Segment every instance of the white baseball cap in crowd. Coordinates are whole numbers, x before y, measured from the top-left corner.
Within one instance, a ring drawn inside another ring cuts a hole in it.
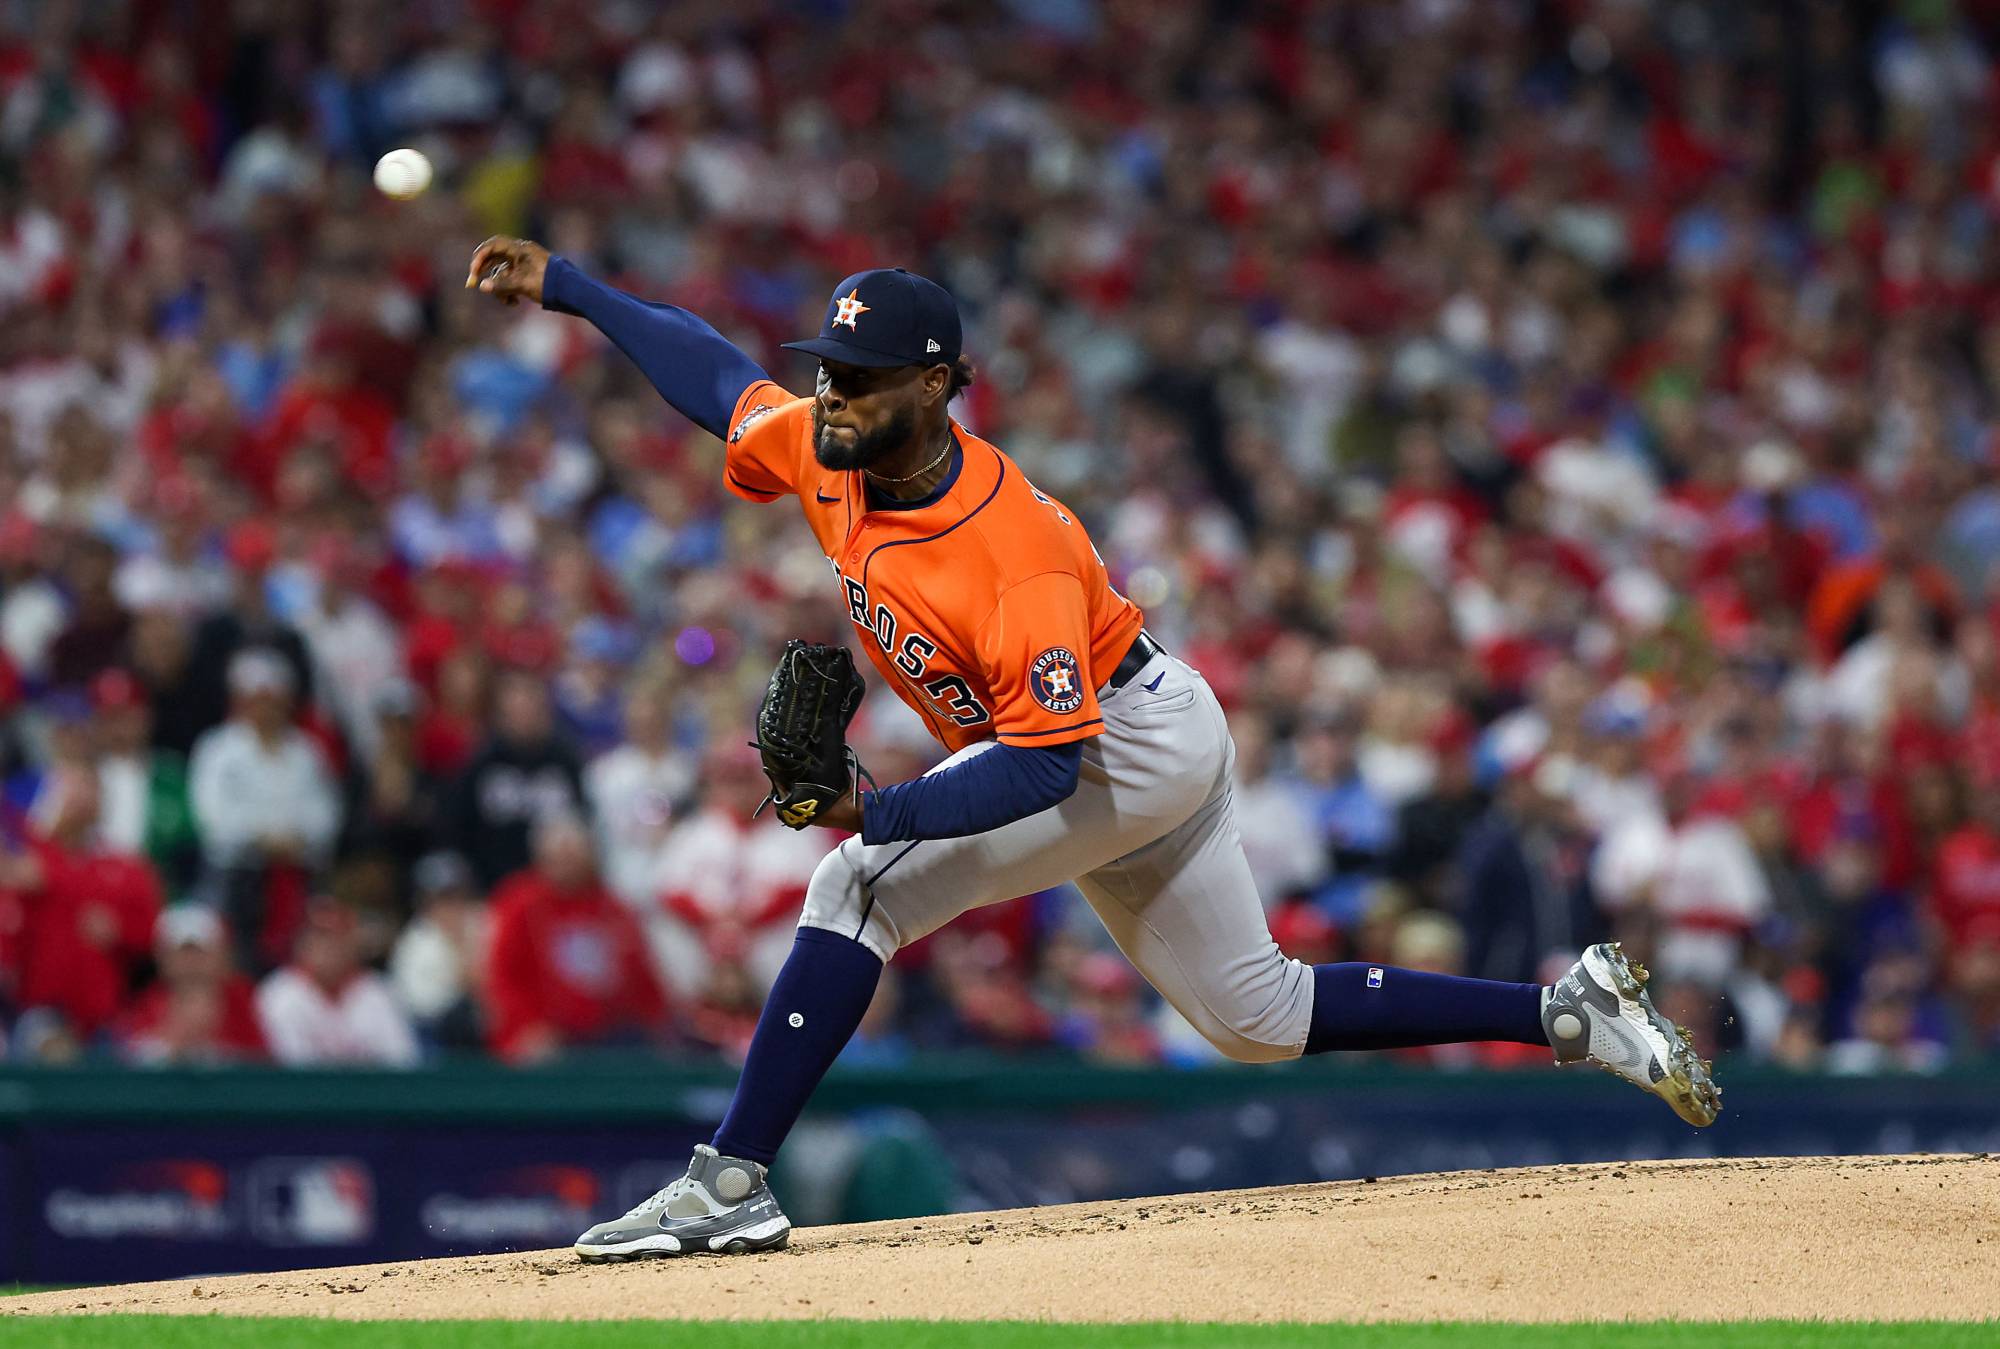
[[[225,927],[220,914],[209,906],[197,903],[185,903],[171,906],[160,914],[156,934],[156,944],[163,951],[190,944],[207,947],[221,946],[225,938]]]
[[[230,662],[228,676],[229,689],[236,694],[264,693],[291,693],[295,682],[290,666],[277,652],[259,647],[239,652]]]

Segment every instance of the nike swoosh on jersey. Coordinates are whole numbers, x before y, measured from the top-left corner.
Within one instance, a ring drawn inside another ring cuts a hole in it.
[[[815,488],[815,494],[817,501],[823,504],[836,504],[842,499],[837,496],[829,497],[822,494]]]

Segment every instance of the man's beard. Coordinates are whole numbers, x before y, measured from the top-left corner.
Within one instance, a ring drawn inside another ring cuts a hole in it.
[[[834,471],[845,471],[871,468],[892,452],[911,442],[915,432],[915,410],[906,406],[891,416],[887,422],[870,431],[858,432],[851,443],[844,443],[832,437],[819,408],[813,408],[815,458],[821,466]]]

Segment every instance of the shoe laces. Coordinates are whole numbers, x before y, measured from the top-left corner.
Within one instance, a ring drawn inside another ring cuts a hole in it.
[[[689,1177],[683,1175],[670,1182],[628,1211],[626,1217],[635,1217],[652,1208],[664,1208],[675,1197],[689,1188],[693,1183]]]

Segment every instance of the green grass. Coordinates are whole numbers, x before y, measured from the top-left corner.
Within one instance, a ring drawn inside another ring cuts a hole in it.
[[[1099,1326],[915,1321],[727,1322],[618,1321],[614,1322],[343,1322],[304,1318],[163,1317],[124,1315],[93,1317],[0,1317],[0,1345],[30,1349],[267,1349],[621,1349],[658,1349],[671,1344],[709,1349],[901,1349],[942,1344],[957,1349],[1274,1349],[1280,1346],[1328,1345],[1363,1349],[1564,1349],[1565,1345],[1634,1349],[1772,1349],[1777,1346],[1850,1347],[1916,1346],[1920,1349],[1969,1349],[2000,1344],[2000,1323],[1823,1323],[1779,1322],[1518,1326],[1460,1323],[1425,1325],[1288,1325],[1258,1326],[1155,1324]]]

